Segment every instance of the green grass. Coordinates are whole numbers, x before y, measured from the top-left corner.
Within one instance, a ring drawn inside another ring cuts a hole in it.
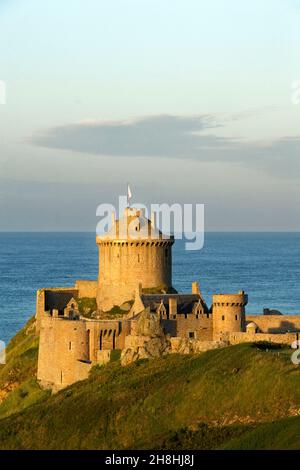
[[[102,313],[102,318],[111,318],[118,317],[122,316],[127,315],[130,309],[133,304],[133,300],[129,300],[125,302],[120,306],[116,305],[114,305],[110,310],[103,312]],[[125,304],[129,304],[129,308],[124,310],[125,309],[121,306]]]
[[[159,359],[139,361],[127,367],[121,367],[117,359],[105,366],[93,368],[89,379],[75,384],[53,396],[49,396],[2,420],[0,428],[0,449],[109,449],[170,448],[177,449],[250,448],[259,444],[265,447],[280,445],[280,438],[276,442],[260,438],[272,430],[275,440],[278,433],[284,434],[285,418],[300,407],[300,368],[292,364],[287,350],[265,348],[258,345],[243,344],[192,356],[169,355]],[[298,418],[289,418],[289,438],[282,441],[291,447],[299,447],[300,422]]]
[[[177,290],[175,288],[166,286],[167,285],[161,285],[159,286],[147,288],[142,288],[142,293],[145,294],[160,294],[164,293],[171,294],[177,294]]]
[[[79,299],[78,300],[78,309],[80,313],[81,314],[86,317],[89,318],[91,317],[91,314],[97,310],[97,305],[96,298],[93,298],[83,297]]]
[[[35,328],[33,317],[17,334],[10,342],[7,347],[6,354],[6,364],[0,366],[0,418],[8,416],[27,407],[49,395],[49,392],[41,390],[36,381],[38,346],[38,338],[35,334]]]
[[[19,411],[23,410],[28,407],[43,400],[47,396],[48,396],[50,392],[41,390],[35,379],[33,379],[23,382],[15,389],[11,391],[0,407],[0,418],[8,416]]]
[[[261,450],[265,449],[274,450],[300,450],[300,416],[282,419],[282,420],[261,425],[254,429],[246,432],[241,437],[230,439],[222,445],[221,444],[220,449],[247,450]]]
[[[122,351],[117,349],[111,351],[110,362],[115,362],[120,360],[121,354]]]
[[[21,382],[35,376],[37,365],[38,343],[38,338],[34,333],[34,321],[32,318],[18,333],[9,343],[6,350],[6,364],[1,366],[0,367],[0,387],[7,383],[10,384]]]

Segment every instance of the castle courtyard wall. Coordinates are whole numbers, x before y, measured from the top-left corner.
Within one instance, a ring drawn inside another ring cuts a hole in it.
[[[238,332],[223,334],[223,340],[228,342],[233,345],[236,344],[252,342],[269,342],[275,344],[283,344],[289,346],[291,346],[293,342],[297,340],[299,335],[296,333],[272,334],[273,333],[257,333]]]
[[[300,315],[296,316],[297,315],[246,315],[246,322],[252,322],[256,323],[262,333],[281,333],[299,331],[300,333]]]

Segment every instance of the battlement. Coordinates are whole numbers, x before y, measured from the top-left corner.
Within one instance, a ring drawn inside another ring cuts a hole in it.
[[[165,240],[174,241],[174,237],[171,235],[164,235],[156,225],[156,221],[155,214],[153,213],[150,221],[145,215],[145,210],[128,207],[125,210],[123,215],[120,219],[116,219],[115,213],[112,214],[112,221],[110,229],[105,234],[97,235],[96,240],[97,244],[100,244],[104,242],[115,241],[142,240]]]
[[[116,245],[123,246],[170,246],[174,244],[174,238],[173,236],[169,239],[164,239],[162,238],[158,240],[127,240],[129,241],[122,239],[104,240],[100,237],[96,237],[96,241],[97,245],[108,246],[118,246]]]

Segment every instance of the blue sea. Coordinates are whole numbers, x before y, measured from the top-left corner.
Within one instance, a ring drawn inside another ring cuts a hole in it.
[[[185,251],[184,241],[177,239],[173,251],[173,285],[178,291],[190,292],[192,280],[198,280],[203,295],[210,306],[212,293],[246,291],[249,295],[248,313],[261,314],[264,307],[275,308],[286,314],[300,314],[300,233],[207,233],[204,248],[199,251]],[[74,284],[76,279],[96,279],[98,270],[97,251],[94,233],[0,233],[0,339],[7,342],[35,312],[35,291],[40,287],[66,286]]]

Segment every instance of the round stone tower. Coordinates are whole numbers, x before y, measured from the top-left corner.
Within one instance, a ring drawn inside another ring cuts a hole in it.
[[[172,246],[175,238],[164,236],[155,225],[155,218],[153,213],[150,221],[145,216],[143,210],[129,207],[125,209],[124,216],[118,220],[113,219],[111,228],[105,235],[97,236],[96,241],[99,248],[99,271],[97,295],[97,305],[100,311],[107,311],[116,305],[120,306],[125,302],[133,299],[136,288],[141,283],[143,288],[172,287]]]
[[[245,331],[246,324],[245,315],[245,307],[248,302],[248,297],[242,290],[237,294],[221,294],[213,295],[213,338],[215,341],[220,340],[224,333],[241,332]]]

